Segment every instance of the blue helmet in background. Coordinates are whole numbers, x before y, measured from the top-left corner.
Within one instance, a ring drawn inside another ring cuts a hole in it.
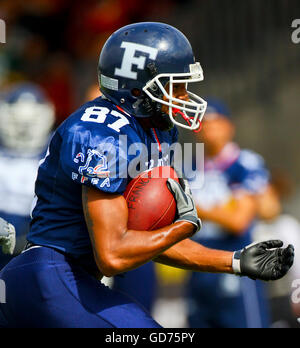
[[[19,151],[22,153],[35,153],[43,150],[49,140],[49,136],[55,121],[55,112],[53,104],[47,98],[39,86],[31,83],[23,83],[14,85],[2,93],[0,100],[0,141],[1,145],[7,148]]]
[[[137,117],[149,117],[159,113],[162,105],[166,105],[169,111],[168,115],[173,123],[188,129],[197,129],[206,109],[206,103],[203,99],[188,91],[189,101],[173,98],[173,87],[175,83],[183,83],[187,85],[194,82],[199,82],[203,80],[203,72],[200,64],[195,62],[193,51],[188,39],[177,29],[169,25],[161,23],[146,22],[125,26],[111,35],[103,47],[100,56],[98,70],[100,89],[103,95],[122,108],[127,112]],[[181,115],[184,122],[180,121],[176,115]]]

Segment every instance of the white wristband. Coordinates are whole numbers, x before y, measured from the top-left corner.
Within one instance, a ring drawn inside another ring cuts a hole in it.
[[[241,273],[240,260],[241,250],[239,251],[234,252],[232,259],[232,268],[234,273],[238,275],[242,274]]]

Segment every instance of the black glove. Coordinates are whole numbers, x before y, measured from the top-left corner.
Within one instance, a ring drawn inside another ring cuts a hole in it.
[[[201,226],[201,222],[199,218],[198,218],[196,206],[193,199],[187,180],[183,179],[179,179],[180,184],[174,180],[169,178],[167,181],[167,185],[169,189],[173,195],[176,201],[178,218],[175,222],[180,221],[186,221],[192,223],[195,227],[195,233],[200,230]]]
[[[280,279],[287,273],[293,264],[294,256],[294,248],[291,244],[286,248],[280,248],[283,246],[283,242],[279,240],[272,240],[249,245],[243,249],[235,252],[233,256],[233,261],[232,266],[235,274],[243,276],[247,276],[254,280],[258,279],[267,281]]]

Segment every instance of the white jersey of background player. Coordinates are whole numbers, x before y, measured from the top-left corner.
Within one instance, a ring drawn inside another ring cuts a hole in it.
[[[17,238],[14,250],[14,254],[18,254],[24,246],[25,240],[25,236],[28,230],[30,221],[30,213],[32,202],[34,195],[34,185],[37,173],[39,162],[44,155],[49,140],[49,136],[55,120],[54,108],[38,86],[26,83],[16,85],[3,93],[0,100],[0,210],[0,216],[11,224],[15,226]],[[0,253],[0,267],[2,267],[9,261],[9,257]]]

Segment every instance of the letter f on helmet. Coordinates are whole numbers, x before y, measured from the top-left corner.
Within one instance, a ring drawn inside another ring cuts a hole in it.
[[[122,42],[121,47],[125,49],[125,51],[122,62],[121,68],[115,68],[115,75],[136,80],[137,78],[137,72],[132,71],[132,65],[136,65],[139,70],[144,70],[146,62],[146,57],[142,56],[136,57],[136,52],[138,51],[143,52],[149,54],[149,58],[152,60],[156,59],[158,53],[158,49],[151,47],[139,44],[128,42]]]

